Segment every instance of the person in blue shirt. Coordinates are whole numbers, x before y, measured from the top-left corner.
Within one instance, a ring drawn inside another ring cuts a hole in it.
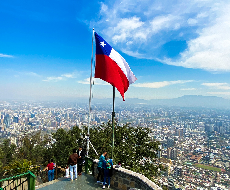
[[[100,183],[102,180],[103,182],[104,176],[103,162],[105,159],[105,157],[107,153],[105,150],[104,153],[100,156],[97,168],[98,170],[97,183]],[[101,177],[101,181],[100,182],[100,177]]]
[[[106,154],[105,159],[106,160],[103,160],[104,177],[103,188],[104,189],[105,189],[106,179],[107,177],[108,179],[108,188],[110,188],[110,178],[112,175],[113,163],[111,158],[110,160],[108,154]]]

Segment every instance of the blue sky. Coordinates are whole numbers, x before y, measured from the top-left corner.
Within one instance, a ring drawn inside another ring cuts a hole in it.
[[[9,99],[35,99],[76,98],[83,97],[88,98],[89,92],[90,63],[92,51],[92,28],[100,35],[117,51],[126,59],[138,80],[133,84],[125,94],[125,98],[158,99],[176,98],[185,95],[193,95],[216,96],[226,98],[230,97],[230,13],[230,2],[222,0],[182,0],[163,0],[159,1],[151,0],[132,0],[96,1],[70,0],[30,1],[26,0],[20,1],[9,0],[0,2],[0,100]],[[93,88],[93,94],[95,98],[112,98],[112,87],[99,79],[95,79],[95,84]],[[118,91],[115,95],[120,98]]]

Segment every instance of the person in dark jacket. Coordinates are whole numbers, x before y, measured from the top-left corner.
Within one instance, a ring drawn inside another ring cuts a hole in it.
[[[102,182],[104,178],[104,177],[103,160],[104,162],[105,158],[105,157],[107,153],[107,151],[104,151],[102,155],[100,156],[97,168],[98,170],[97,183],[101,183],[100,178],[101,177]]]
[[[82,175],[82,166],[84,163],[85,153],[82,148],[81,146],[80,146],[77,152],[77,153],[79,157],[78,162],[77,160],[78,164],[77,162],[78,166],[77,170],[78,168],[78,174],[79,176]]]
[[[113,162],[111,158],[110,160],[108,154],[106,154],[105,159],[106,160],[103,160],[104,177],[103,188],[104,190],[105,188],[106,178],[108,178],[108,188],[110,188],[110,177],[112,176]]]
[[[73,149],[73,154],[70,155],[68,161],[68,165],[70,165],[70,171],[71,181],[73,181],[73,171],[74,169],[75,176],[75,180],[77,180],[77,161],[80,157],[78,156],[77,151],[76,149]]]

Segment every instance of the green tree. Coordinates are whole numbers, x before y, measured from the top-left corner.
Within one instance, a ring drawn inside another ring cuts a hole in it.
[[[34,147],[32,150],[33,162],[33,164],[39,165],[44,163],[46,161],[46,157],[45,153],[47,152],[48,144],[50,144],[50,139],[48,135],[46,133],[41,139],[41,133],[36,134],[37,136],[37,138],[33,138],[33,140],[37,139],[39,140],[35,142]]]
[[[2,176],[3,172],[3,163],[4,153],[0,147],[0,176]]]
[[[51,155],[46,158],[50,158],[54,157],[56,161],[57,165],[62,166],[66,166],[68,158],[71,153],[73,148],[77,148],[82,143],[81,134],[81,129],[78,129],[80,128],[76,126],[67,132],[63,129],[58,129],[56,133],[54,133],[52,137],[55,141],[55,142],[56,143],[52,144],[52,148],[50,150]]]
[[[114,157],[114,163],[120,162],[123,166],[128,168],[132,170],[143,174],[150,179],[154,176],[158,176],[164,168],[160,165],[156,164],[156,154],[159,149],[159,142],[154,140],[152,141],[149,135],[149,129],[147,128],[135,127],[137,128],[131,127],[127,124],[122,126],[120,126],[115,123],[115,134]],[[112,146],[111,148],[112,131],[111,122],[109,122],[100,126],[91,128],[90,133],[90,140],[100,155],[102,153],[102,149],[107,150],[111,156],[111,152]],[[95,154],[92,149],[90,149],[89,156],[93,158],[99,158]]]
[[[12,175],[10,176],[17,174],[19,174],[27,172],[30,168],[32,164],[32,161],[30,161],[26,159],[21,159],[23,160],[15,160],[11,162],[11,163],[4,167],[5,172],[6,170],[5,175]]]
[[[18,154],[18,158],[21,159],[26,159],[30,160],[33,159],[32,152],[32,151],[34,147],[34,143],[32,142],[30,137],[28,136],[26,136],[22,138],[21,141],[22,145],[19,149]]]
[[[16,146],[15,144],[11,144],[9,139],[5,139],[3,142],[3,143],[0,147],[2,152],[1,155],[1,159],[2,165],[3,167],[10,163],[13,159],[14,161],[15,149],[16,151]]]
[[[91,142],[98,154],[102,154],[104,150],[108,151],[108,152],[111,156],[111,146],[112,130],[111,123],[108,122],[107,124],[102,124],[101,126],[95,127],[91,127],[90,130],[90,140]],[[89,156],[92,158],[98,158],[98,157],[95,152],[91,147],[89,150]]]
[[[45,153],[47,148],[47,144],[51,143],[50,142],[50,140],[47,134],[43,135],[41,135],[41,131],[31,135],[27,135],[22,138],[21,141],[22,146],[18,149],[17,159],[26,159],[32,161],[32,162],[34,165],[44,163]]]

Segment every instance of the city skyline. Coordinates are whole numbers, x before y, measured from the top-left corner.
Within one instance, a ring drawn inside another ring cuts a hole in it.
[[[164,166],[165,170],[161,170],[161,174],[151,179],[162,187],[167,186],[175,185],[176,188],[186,189],[229,189],[230,181],[229,174],[230,140],[229,142],[230,128],[229,109],[197,108],[185,108],[161,106],[137,105],[120,104],[117,108],[116,114],[115,137],[116,147],[126,147],[128,142],[134,143],[127,147],[138,145],[140,149],[140,139],[146,147],[153,141],[160,142],[156,160],[153,156],[146,157],[143,154],[138,161],[142,166],[148,163],[147,168],[152,167],[148,164],[160,164]],[[88,125],[88,104],[71,102],[56,102],[52,101],[48,102],[33,102],[5,101],[0,104],[0,137],[1,142],[9,142],[16,145],[19,150],[23,147],[22,138],[29,138],[31,141],[31,147],[30,152],[41,144],[34,144],[40,135],[40,140],[49,138],[50,140],[41,146],[50,147],[49,152],[58,146],[56,143],[63,145],[64,144],[59,142],[63,139],[66,143],[71,144],[75,132],[79,130],[79,135],[78,139],[84,139],[86,132],[83,127]],[[92,105],[91,120],[92,131],[90,133],[90,138],[94,147],[97,152],[101,150],[101,145],[98,143],[103,143],[105,147],[111,147],[107,134],[111,133],[110,129],[111,119],[111,107],[107,104]],[[126,156],[132,160],[133,155],[125,153]],[[99,141],[96,140],[95,133],[101,137]],[[54,156],[54,159],[61,160],[60,157]],[[150,138],[146,142],[145,134]],[[126,167],[126,163],[122,163],[121,167]],[[42,154],[42,149],[39,149],[39,154]],[[65,144],[62,149],[68,148]],[[124,149],[121,153],[123,158]],[[171,184],[169,179],[175,183]],[[126,142],[126,138],[131,140]],[[123,135],[123,141],[122,139],[121,131]],[[43,162],[47,160],[47,157]]]
[[[1,43],[0,50],[0,77],[1,81],[0,85],[1,91],[0,99],[28,99],[79,98],[87,98],[89,94],[90,61],[92,52],[92,29],[102,36],[109,44],[125,58],[138,80],[130,86],[124,98],[155,99],[169,99],[189,95],[215,96],[229,98],[230,92],[230,80],[228,76],[230,69],[230,57],[228,53],[230,49],[230,29],[229,25],[230,15],[229,11],[230,3],[221,0],[217,2],[213,0],[178,1],[132,1],[128,0],[79,2],[71,1],[58,1],[20,2],[12,0],[0,3],[0,14],[1,22],[0,39]],[[93,88],[93,94],[95,98],[112,98],[112,86],[96,78]],[[116,91],[116,96],[121,99],[120,94]]]

